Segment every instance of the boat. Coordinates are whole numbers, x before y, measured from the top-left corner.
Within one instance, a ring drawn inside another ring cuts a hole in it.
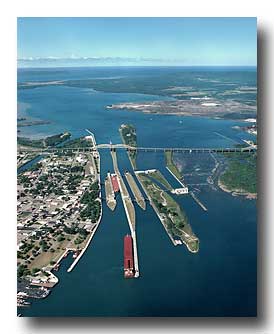
[[[126,235],[124,238],[124,277],[127,278],[133,278],[134,276],[134,268],[133,251],[133,247],[132,238],[130,235]]]
[[[118,181],[117,176],[116,174],[112,174],[111,176],[111,180],[114,192],[117,193],[115,192],[119,192],[119,185]]]
[[[31,304],[31,302],[25,301],[27,300],[21,298],[17,298],[17,306],[20,307],[30,306]]]
[[[81,251],[80,250],[76,250],[73,255],[72,257],[75,259],[76,258],[77,258]]]
[[[44,298],[48,296],[50,293],[52,291],[43,287],[41,289],[43,292],[40,298]]]
[[[17,297],[20,298],[24,298],[28,297],[28,294],[26,292],[20,291],[17,293]]]
[[[69,252],[67,251],[63,256],[63,258],[66,258],[67,257]]]
[[[59,263],[57,264],[53,267],[54,272],[55,271],[58,271],[60,266],[60,263]]]
[[[106,202],[108,207],[113,211],[115,209],[117,202],[116,204],[115,193],[113,187],[110,173],[108,172],[107,176],[105,180],[105,184]]]

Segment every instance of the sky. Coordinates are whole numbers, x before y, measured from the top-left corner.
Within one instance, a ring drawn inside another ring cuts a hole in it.
[[[257,25],[256,18],[107,18],[44,18],[18,18],[17,26],[18,67],[99,66],[146,66],[241,66],[257,66]]]

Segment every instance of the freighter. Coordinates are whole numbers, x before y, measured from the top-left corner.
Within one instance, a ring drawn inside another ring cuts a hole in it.
[[[124,238],[124,277],[127,278],[133,278],[134,276],[134,268],[133,251],[132,238],[130,235],[126,235]]]
[[[111,180],[113,188],[113,189],[115,193],[119,191],[119,185],[118,181],[117,176],[116,174],[111,174]]]

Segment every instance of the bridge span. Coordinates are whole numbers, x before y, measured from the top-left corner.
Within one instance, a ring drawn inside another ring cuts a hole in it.
[[[99,145],[88,147],[77,148],[61,147],[50,147],[41,149],[31,148],[23,148],[18,151],[25,152],[50,153],[64,152],[63,153],[71,151],[76,152],[90,152],[97,151],[97,149],[111,149],[109,150],[125,149],[129,151],[146,152],[164,152],[169,151],[183,153],[233,153],[237,152],[241,153],[245,152],[249,153],[258,151],[256,146],[238,147],[222,148],[202,148],[166,147],[134,147],[123,144],[97,144]]]

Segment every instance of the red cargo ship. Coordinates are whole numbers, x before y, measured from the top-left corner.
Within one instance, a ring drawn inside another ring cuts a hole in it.
[[[118,192],[119,190],[119,185],[117,177],[117,175],[111,175],[111,180],[114,192]]]
[[[134,266],[133,255],[132,238],[130,235],[126,235],[124,238],[124,277],[127,278],[133,278],[134,276]]]

